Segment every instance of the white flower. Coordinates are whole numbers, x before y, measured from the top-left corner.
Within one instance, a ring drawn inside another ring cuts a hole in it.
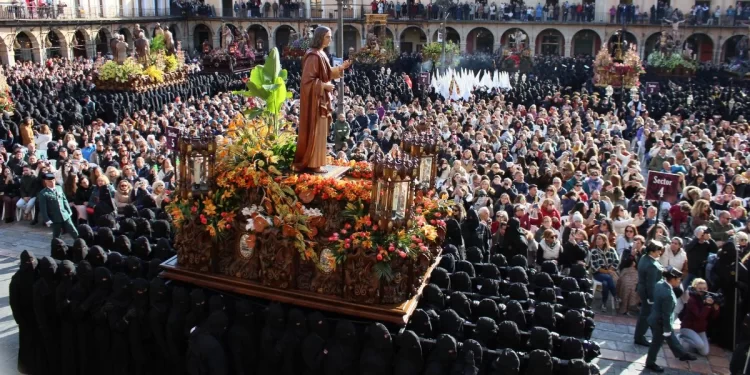
[[[249,217],[254,213],[261,213],[263,212],[263,208],[259,206],[255,205],[251,205],[253,206],[243,208],[242,210],[242,214],[247,217]]]
[[[303,206],[303,214],[311,218],[314,217],[323,216],[323,215],[320,209],[314,208],[308,208]]]
[[[254,221],[252,220],[248,220],[245,228],[246,228],[247,231],[254,231]]]

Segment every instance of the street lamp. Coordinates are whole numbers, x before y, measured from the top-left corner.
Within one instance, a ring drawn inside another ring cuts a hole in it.
[[[343,61],[344,53],[344,36],[343,38],[344,31],[343,14],[344,2],[345,0],[337,0],[338,14],[338,37],[336,42],[337,48],[337,54]],[[336,111],[337,115],[343,113],[344,107],[344,78],[345,72],[342,72],[342,75],[339,80],[337,107]]]

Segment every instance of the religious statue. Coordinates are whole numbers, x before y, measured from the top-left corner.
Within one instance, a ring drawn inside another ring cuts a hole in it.
[[[672,28],[672,35],[674,36],[675,40],[679,40],[679,25],[682,23],[686,22],[686,20],[677,21],[673,21],[665,19],[664,20],[665,22],[669,24]]]
[[[160,25],[160,23],[156,23],[156,26],[154,30],[154,37],[161,36],[159,35],[164,35],[164,31]]]
[[[378,40],[375,34],[371,33],[367,35],[367,48],[373,51],[378,51],[379,49],[379,45]]]
[[[231,29],[226,25],[224,25],[222,29],[222,40],[223,42],[222,47],[226,49],[228,49],[231,44],[232,44],[234,37]]]
[[[258,39],[256,42],[256,49],[259,53],[263,53],[264,51],[264,44],[262,39]]]
[[[144,30],[143,30],[139,24],[135,24],[133,28],[133,30],[132,35],[136,37],[137,38],[142,32],[145,36],[146,34]]]
[[[208,40],[204,40],[202,44],[202,50],[203,54],[207,54],[211,51],[212,47]]]
[[[150,45],[149,41],[145,37],[142,31],[137,37],[134,43],[135,48],[136,52],[136,58],[138,62],[147,66],[150,62]]]
[[[115,46],[115,49],[113,53],[116,62],[120,65],[124,63],[127,58],[128,43],[124,42],[124,36],[119,34],[118,40]]]
[[[119,38],[120,34],[115,34],[109,43],[110,50],[112,55],[115,56],[116,54],[117,46],[116,48],[118,41],[119,43]]]
[[[513,40],[515,45],[515,49],[517,50],[521,50],[524,46],[524,40],[525,42],[527,36],[526,35],[523,31],[519,30],[517,30],[513,35]]]
[[[295,170],[299,172],[308,169],[316,173],[324,173],[323,167],[326,163],[327,138],[332,121],[332,102],[331,93],[335,87],[331,81],[342,77],[345,70],[351,66],[352,62],[348,60],[336,67],[331,67],[328,57],[323,51],[331,43],[331,28],[320,26],[315,29],[312,40],[303,58],[300,92],[300,112],[297,145],[293,166]]]
[[[166,55],[170,56],[175,54],[175,46],[172,33],[168,30],[167,30],[163,32],[165,44],[166,54]]]

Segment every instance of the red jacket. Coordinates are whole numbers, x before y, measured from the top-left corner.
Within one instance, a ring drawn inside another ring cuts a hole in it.
[[[559,211],[554,207],[550,210],[540,209],[536,219],[532,218],[529,219],[531,225],[538,226],[536,227],[541,227],[541,224],[544,217],[557,218],[557,223],[552,219],[552,225],[555,229],[559,230],[561,226],[561,217]]]
[[[700,297],[691,295],[685,309],[685,313],[681,322],[681,328],[691,329],[697,333],[706,332],[709,320],[718,318],[719,314],[719,310],[715,309],[711,306],[705,305]]]
[[[688,221],[689,215],[688,213],[683,212],[679,204],[677,204],[672,206],[669,210],[669,214],[672,220],[673,229],[675,233],[680,233],[680,225],[683,223]]]

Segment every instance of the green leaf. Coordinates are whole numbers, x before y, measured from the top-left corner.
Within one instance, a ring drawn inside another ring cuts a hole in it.
[[[381,262],[377,262],[373,267],[373,271],[377,277],[381,280],[389,281],[393,280],[394,276],[391,267],[389,263]]]
[[[270,52],[266,59],[265,64],[263,68],[264,74],[268,79],[273,81],[277,77],[278,77],[281,70],[281,66],[277,48],[275,46]]]
[[[286,81],[288,76],[288,73],[286,69],[282,69],[279,75],[284,81]]]

